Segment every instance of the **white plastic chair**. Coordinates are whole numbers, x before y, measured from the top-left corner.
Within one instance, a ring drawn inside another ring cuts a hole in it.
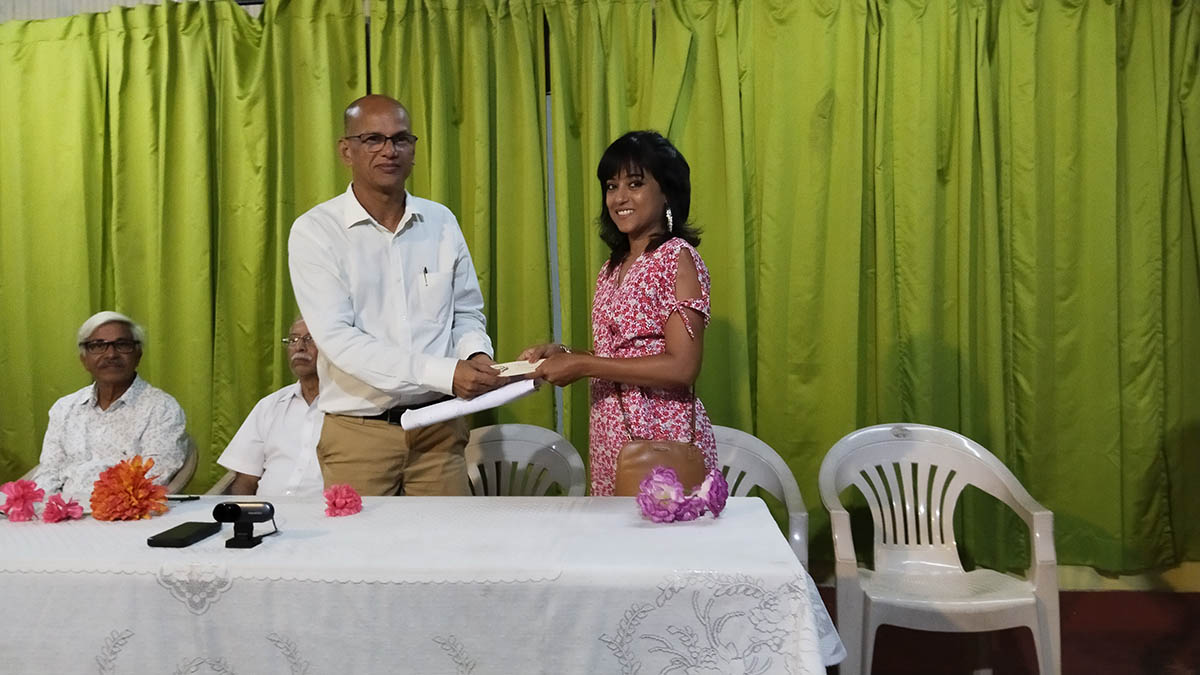
[[[225,474],[211,487],[206,491],[205,495],[227,495],[232,484],[236,477],[237,473],[231,470],[227,470]]]
[[[197,468],[198,458],[198,450],[195,443],[189,435],[187,439],[187,447],[184,464],[175,472],[168,482],[167,487],[167,494],[181,494],[193,477]]]
[[[1061,668],[1059,609],[1052,513],[1036,502],[1003,463],[977,443],[957,433],[940,428],[913,424],[884,424],[855,431],[837,442],[823,460],[819,474],[819,489],[823,503],[830,513],[836,566],[838,628],[849,653],[839,672],[848,675],[870,674],[876,629],[883,624],[940,632],[976,632],[1028,626],[1032,632],[1042,675],[1059,675]],[[1031,567],[1024,579],[987,569],[963,571],[954,534],[954,510],[964,486],[972,485],[1002,501],[1022,518],[1029,529],[1033,549]],[[840,500],[840,493],[850,485],[857,487],[867,502],[874,522],[874,569],[858,569],[848,514]]]
[[[468,477],[472,494],[478,496],[544,496],[555,484],[562,493],[572,496],[583,496],[586,488],[586,474],[583,462],[574,446],[558,433],[542,427],[523,424],[500,424],[473,429],[465,450]]]
[[[789,544],[802,565],[807,569],[808,559],[808,513],[793,473],[784,460],[767,444],[749,433],[728,427],[712,425],[717,447],[718,461],[730,487],[730,496],[746,496],[751,489],[757,486],[783,502],[788,513]]]

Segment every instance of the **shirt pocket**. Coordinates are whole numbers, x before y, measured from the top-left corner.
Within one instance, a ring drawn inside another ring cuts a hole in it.
[[[425,321],[435,323],[444,323],[448,321],[453,304],[453,272],[423,272],[421,281],[418,286],[420,301],[420,318]]]

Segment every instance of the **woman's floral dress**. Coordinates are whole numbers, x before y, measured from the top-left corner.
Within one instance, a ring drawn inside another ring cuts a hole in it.
[[[606,263],[598,276],[592,309],[593,349],[597,357],[630,358],[664,353],[666,347],[665,328],[669,317],[685,306],[701,314],[706,326],[710,315],[710,276],[698,252],[682,239],[674,238],[635,259],[619,285],[616,272]],[[634,435],[641,439],[690,441],[704,451],[708,469],[716,468],[716,446],[710,421],[700,400],[687,388],[664,389],[623,385],[594,377],[591,381],[590,445],[591,495],[610,496],[613,492],[617,454],[631,438],[622,419],[622,403]],[[690,253],[699,277],[702,296],[679,301],[675,292],[678,261],[681,250]],[[690,335],[694,333],[687,313],[679,312]],[[695,438],[691,429],[693,405],[695,417]]]

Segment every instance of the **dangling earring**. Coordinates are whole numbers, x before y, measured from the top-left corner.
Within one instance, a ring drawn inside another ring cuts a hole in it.
[[[672,210],[668,207],[666,210],[666,214],[667,228],[669,233],[673,232],[673,217]]]

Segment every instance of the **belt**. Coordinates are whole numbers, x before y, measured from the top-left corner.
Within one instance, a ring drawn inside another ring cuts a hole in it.
[[[396,406],[375,415],[370,415],[354,416],[366,420],[376,420],[385,421],[392,425],[401,426],[400,420],[402,415],[409,410],[417,409],[452,399],[453,397],[449,395],[445,395],[434,400],[412,405],[404,405]]]

